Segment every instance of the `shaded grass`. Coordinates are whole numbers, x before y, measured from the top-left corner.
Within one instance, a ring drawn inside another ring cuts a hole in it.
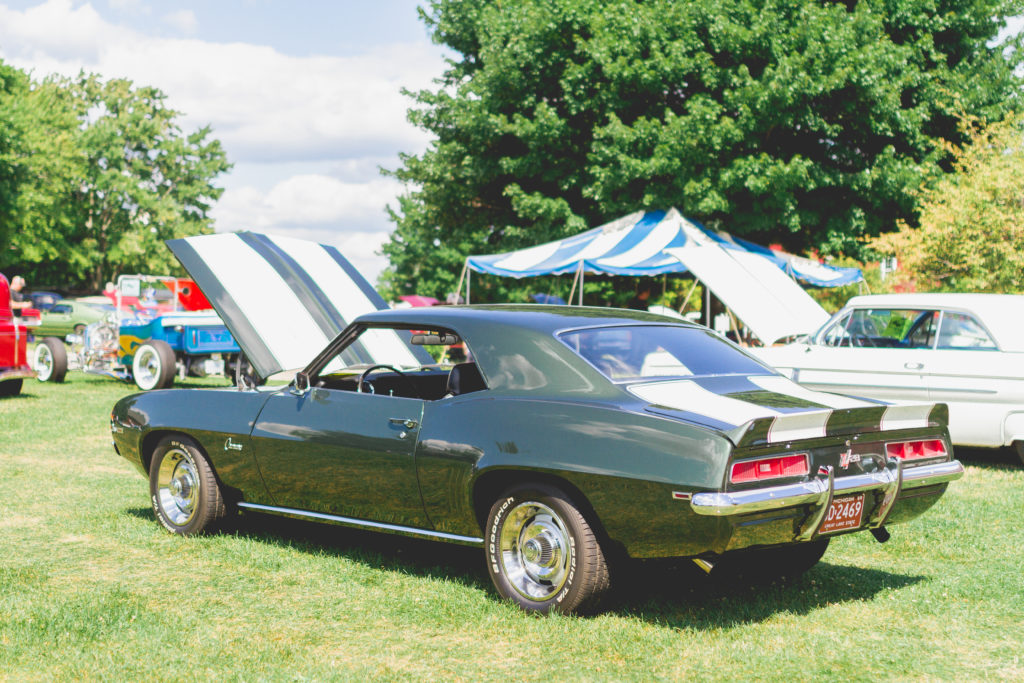
[[[149,507],[145,479],[110,449],[107,421],[111,404],[134,388],[108,379],[72,373],[64,386],[28,383],[22,397],[0,401],[0,539],[0,680],[132,679],[317,680],[366,678],[395,680],[696,679],[806,680],[810,679],[901,680],[992,679],[1023,680],[1024,600],[1021,565],[1024,472],[1000,452],[963,451],[968,472],[925,517],[893,528],[893,540],[881,546],[866,534],[836,538],[822,562],[801,580],[790,584],[732,585],[712,581],[685,562],[643,562],[618,573],[609,612],[590,618],[533,618],[500,601],[492,588],[479,550],[251,514],[241,517],[231,533],[188,539],[172,537],[156,524]]]

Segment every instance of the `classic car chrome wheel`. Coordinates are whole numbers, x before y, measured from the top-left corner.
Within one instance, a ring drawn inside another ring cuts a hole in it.
[[[609,585],[607,564],[596,537],[587,521],[567,496],[556,488],[538,485],[513,488],[495,502],[488,517],[486,547],[489,571],[499,593],[515,602],[524,609],[546,613],[552,611],[567,613],[583,611],[597,604]]]
[[[169,436],[162,439],[154,451],[150,469],[150,485],[151,499],[157,519],[171,532],[183,535],[192,535],[208,529],[215,522],[227,514],[227,508],[223,499],[218,482],[208,461],[194,441],[184,436]]]
[[[569,563],[571,557],[569,535],[562,520],[547,506],[534,501],[526,501],[518,505],[509,513],[499,540],[503,570],[512,587],[524,598],[541,601],[549,599],[563,587],[569,572]]]
[[[62,382],[66,374],[68,361],[66,349],[61,341],[52,337],[47,337],[37,343],[34,353],[33,368],[36,372],[38,380],[44,382],[50,381],[55,382]]]
[[[154,339],[143,344],[135,349],[132,365],[133,378],[137,386],[144,391],[169,387],[173,382],[176,366],[176,360],[174,352],[168,344],[162,340]]]
[[[190,455],[185,450],[174,449],[162,458],[158,474],[157,489],[158,503],[165,516],[175,525],[182,526],[188,523],[195,515],[197,498],[200,487],[196,466]]]

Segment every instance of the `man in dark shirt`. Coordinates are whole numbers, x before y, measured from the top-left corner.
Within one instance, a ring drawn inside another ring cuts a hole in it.
[[[21,316],[22,310],[31,307],[31,300],[27,298],[23,292],[26,282],[22,276],[14,276],[10,283],[10,289],[11,307],[15,316]]]

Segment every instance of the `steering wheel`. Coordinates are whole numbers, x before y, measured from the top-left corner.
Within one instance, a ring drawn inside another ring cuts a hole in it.
[[[417,398],[421,398],[415,389],[415,385],[405,373],[398,369],[390,365],[382,364],[377,364],[369,367],[361,373],[357,385],[357,393],[375,393],[372,383],[368,381],[368,377],[373,371],[384,369],[389,370],[395,373],[403,379],[412,391],[410,392]],[[369,390],[364,392],[364,384]]]

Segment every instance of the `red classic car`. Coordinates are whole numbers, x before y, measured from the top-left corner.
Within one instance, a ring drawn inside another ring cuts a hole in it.
[[[20,319],[14,316],[11,304],[9,281],[0,273],[0,397],[17,395],[21,390],[23,379],[35,377],[35,373],[28,363],[26,345],[29,330]]]

